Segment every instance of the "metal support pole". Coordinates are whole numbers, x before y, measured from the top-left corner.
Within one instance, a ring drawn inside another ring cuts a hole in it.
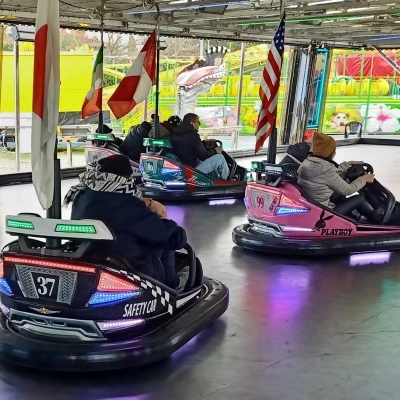
[[[67,139],[66,145],[67,151],[67,155],[68,167],[72,168],[72,143],[68,140]]]
[[[101,13],[100,17],[101,33],[101,44],[103,51],[103,61],[102,65],[104,68],[104,14],[105,0],[101,0]],[[98,131],[99,133],[103,133],[104,123],[104,117],[102,107],[102,103],[101,105],[101,109],[99,113],[98,122]],[[71,151],[71,155],[72,157],[72,153]],[[103,77],[104,79],[104,74]]]
[[[329,49],[327,55],[325,74],[323,85],[323,93],[321,101],[320,110],[318,121],[318,132],[322,132],[323,126],[325,109],[326,105],[326,101],[328,92],[328,88],[329,82],[332,63],[333,57],[333,50]]]
[[[60,161],[58,158],[58,139],[56,136],[56,140],[54,154],[54,185],[53,200],[52,205],[47,211],[47,218],[57,219],[61,219],[62,202],[61,201],[61,168]],[[61,247],[61,239],[55,238],[47,238],[46,241],[46,249],[56,249]]]
[[[200,40],[199,49],[199,57],[203,59],[204,57],[204,39],[202,39]]]
[[[159,30],[159,22],[157,22],[156,33],[156,47],[157,45],[156,52],[156,81],[155,102],[155,106],[154,127],[154,138],[157,139],[159,138],[159,112],[159,69],[160,51]]]
[[[240,127],[241,119],[241,109],[242,101],[243,83],[244,71],[245,53],[246,45],[243,41],[241,44],[241,51],[240,70],[239,85],[238,89],[237,110],[237,114],[236,125]],[[237,149],[238,143],[239,129],[237,129],[233,132],[232,137],[232,146],[231,144],[232,149]]]
[[[143,117],[143,121],[147,121],[148,115],[148,97],[147,97],[144,102]]]
[[[275,125],[269,138],[268,149],[268,155],[267,157],[268,163],[274,164],[276,163],[277,143],[277,139],[278,133],[277,135],[276,118],[274,126]],[[282,19],[285,9],[285,1],[281,0],[280,5],[281,17]]]
[[[15,148],[15,153],[16,171],[19,172],[20,170],[20,91],[19,68],[19,43],[16,41],[14,41],[14,67],[15,89]]]

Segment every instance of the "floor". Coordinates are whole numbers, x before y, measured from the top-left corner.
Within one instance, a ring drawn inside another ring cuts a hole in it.
[[[0,400],[134,400],[342,400],[376,400],[399,399],[400,385],[398,378],[400,364],[400,253],[379,253],[320,259],[306,259],[278,257],[244,251],[233,246],[231,239],[232,228],[246,221],[246,213],[242,202],[223,201],[168,206],[169,216],[187,229],[190,242],[203,262],[206,274],[222,281],[230,288],[231,298],[229,310],[214,325],[209,327],[167,360],[141,369],[106,373],[87,374],[83,371],[78,374],[43,373],[0,365]],[[391,147],[354,146],[339,149],[337,161],[360,159],[375,166],[378,179],[393,190],[394,194],[400,197],[399,174],[400,149]],[[40,212],[33,187],[28,185],[0,189],[0,242],[5,243],[4,218],[5,214],[25,211]],[[73,182],[63,181],[64,193]]]

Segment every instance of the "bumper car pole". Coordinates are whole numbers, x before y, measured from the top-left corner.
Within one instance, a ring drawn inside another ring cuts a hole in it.
[[[60,160],[58,157],[58,139],[56,136],[56,143],[54,153],[54,187],[53,202],[51,207],[47,211],[47,218],[57,219],[61,219],[61,171]],[[61,247],[61,239],[55,238],[46,238],[46,248],[55,249]]]
[[[156,77],[155,75],[156,83],[155,97],[154,128],[154,138],[157,139],[159,138],[159,101],[159,73],[160,51],[160,37],[159,32],[160,16],[160,12],[158,4],[156,4],[157,13],[156,36]]]

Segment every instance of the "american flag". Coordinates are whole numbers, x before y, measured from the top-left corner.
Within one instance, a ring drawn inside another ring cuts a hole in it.
[[[278,29],[273,39],[271,46],[263,72],[259,93],[262,105],[258,118],[256,129],[256,140],[255,153],[257,153],[263,145],[266,139],[270,136],[275,125],[277,110],[278,94],[280,83],[284,51],[285,25],[285,13],[284,11]]]

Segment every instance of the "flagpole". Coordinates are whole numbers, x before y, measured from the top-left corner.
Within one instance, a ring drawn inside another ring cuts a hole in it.
[[[155,75],[156,82],[155,101],[154,134],[154,138],[157,139],[159,138],[159,128],[160,130],[159,121],[159,70],[160,48],[159,31],[160,21],[160,12],[158,4],[155,4],[157,11],[156,36],[156,77]]]
[[[101,29],[101,47],[104,52],[104,16],[105,0],[102,0],[101,3],[100,25]],[[101,109],[99,113],[98,120],[98,131],[99,133],[103,133],[104,122],[103,107],[103,103],[101,103]],[[102,65],[102,69],[104,70],[104,62]],[[104,75],[102,70],[103,79],[104,79]]]
[[[268,163],[272,164],[276,164],[277,144],[278,138],[276,122],[276,117],[275,119],[275,125],[272,130],[271,134],[269,138],[268,148],[267,159]],[[281,0],[280,4],[280,8],[281,18],[282,19],[285,9],[285,0]]]

